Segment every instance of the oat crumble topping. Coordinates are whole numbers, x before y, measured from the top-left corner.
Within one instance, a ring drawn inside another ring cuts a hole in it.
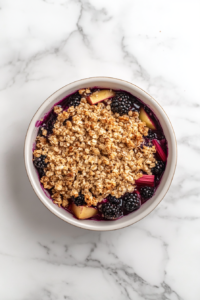
[[[59,106],[54,106],[54,111],[57,115],[57,120],[54,125],[53,134],[47,137],[47,131],[43,130],[43,136],[37,136],[34,157],[46,156],[45,162],[49,165],[45,168],[46,176],[41,177],[41,182],[45,189],[52,189],[52,197],[55,203],[60,206],[67,207],[71,197],[77,197],[80,192],[85,195],[85,200],[88,206],[95,206],[110,194],[118,198],[128,192],[132,192],[135,188],[135,180],[139,179],[145,173],[151,175],[151,170],[155,165],[154,153],[156,152],[155,146],[140,146],[143,142],[143,137],[149,133],[145,123],[140,120],[137,112],[129,111],[128,115],[121,116],[111,111],[110,100],[107,101],[107,105],[101,102],[96,105],[89,105],[84,95],[84,89],[78,92],[83,96],[80,105],[76,107],[71,106],[66,112]]]

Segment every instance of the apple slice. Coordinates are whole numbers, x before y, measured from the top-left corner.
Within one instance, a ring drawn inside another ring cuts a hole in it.
[[[88,219],[94,216],[98,213],[97,209],[96,209],[92,207],[81,206],[77,206],[73,203],[71,208],[74,215],[79,219]]]
[[[151,120],[146,112],[145,112],[144,108],[141,108],[140,110],[139,117],[141,121],[146,123],[146,126],[150,128],[151,129],[155,130],[156,129],[155,125],[152,120]]]
[[[115,96],[115,93],[111,90],[99,90],[101,91],[97,91],[93,93],[87,97],[88,102],[92,105],[97,104],[97,103],[107,99],[110,98],[111,98]]]

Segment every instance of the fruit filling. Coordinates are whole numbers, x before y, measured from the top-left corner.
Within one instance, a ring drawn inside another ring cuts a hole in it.
[[[33,152],[33,163],[38,172],[39,178],[42,185],[48,192],[54,203],[71,213],[78,219],[109,220],[116,220],[139,209],[142,204],[151,198],[155,194],[165,169],[167,158],[167,142],[160,124],[153,112],[141,101],[126,91],[115,91],[110,89],[84,88],[68,96],[55,105],[49,113],[39,123],[39,128],[36,140],[36,146]]]

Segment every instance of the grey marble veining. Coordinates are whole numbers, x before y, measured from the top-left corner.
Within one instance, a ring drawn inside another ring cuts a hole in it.
[[[1,155],[0,174],[1,182],[0,239],[0,300],[55,300],[60,299],[75,300],[79,299],[114,300],[200,300],[199,274],[200,264],[200,175],[199,171],[200,151],[200,117],[199,79],[200,57],[199,20],[200,2],[196,0],[153,1],[143,0],[118,0],[114,1],[98,0],[29,0],[0,0],[0,62],[1,134],[2,140],[0,149]],[[23,160],[23,145],[26,131],[31,118],[38,107],[48,96],[63,85],[78,79],[99,75],[115,77],[130,81],[147,91],[159,101],[169,115],[176,133],[178,144],[178,165],[174,180],[168,193],[159,206],[147,217],[133,226],[115,232],[91,232],[68,225],[50,213],[39,201],[33,191],[26,176]]]

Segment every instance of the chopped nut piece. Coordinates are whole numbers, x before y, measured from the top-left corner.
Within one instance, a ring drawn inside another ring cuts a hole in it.
[[[85,89],[80,89],[79,92],[80,96],[81,95],[85,92]]]
[[[63,109],[62,108],[61,106],[54,106],[54,112],[57,114],[61,113]]]
[[[47,134],[47,130],[45,129],[42,131],[42,135],[46,136]]]
[[[68,200],[63,200],[62,203],[62,205],[64,208],[68,206],[69,202]]]

